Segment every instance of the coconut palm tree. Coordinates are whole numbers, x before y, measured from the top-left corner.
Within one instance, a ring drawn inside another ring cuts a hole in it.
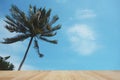
[[[39,56],[39,57],[43,57],[43,53],[42,55],[39,50],[38,40],[40,39],[45,41],[48,42],[55,44],[57,44],[57,40],[51,40],[47,39],[47,37],[51,37],[56,35],[56,30],[60,29],[61,27],[61,25],[59,24],[55,26],[52,25],[59,19],[57,15],[53,16],[50,20],[51,10],[52,9],[47,10],[44,8],[36,8],[36,6],[31,6],[30,4],[29,8],[29,12],[28,15],[26,14],[16,6],[14,5],[12,5],[10,10],[11,14],[12,15],[7,15],[6,18],[7,20],[4,21],[8,24],[4,27],[10,32],[13,32],[20,33],[15,36],[11,38],[5,38],[3,42],[1,43],[5,44],[9,44],[14,43],[20,41],[22,41],[28,38],[30,38],[30,40],[24,56],[22,60],[18,69],[19,70],[20,70],[25,60],[32,42],[34,39],[34,48],[36,49]]]

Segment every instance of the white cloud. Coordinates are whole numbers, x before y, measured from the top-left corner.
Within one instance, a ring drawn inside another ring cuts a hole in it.
[[[88,19],[96,17],[96,15],[93,10],[89,9],[80,9],[82,10],[77,10],[76,13],[76,18],[79,19]]]
[[[69,28],[67,32],[68,36],[69,39],[73,50],[79,53],[80,54],[84,55],[88,55],[93,53],[97,50],[98,46],[96,42],[96,37],[95,33],[88,25],[84,24],[77,24]]]
[[[75,26],[70,28],[69,31],[69,33],[73,33],[75,36],[77,33],[77,36],[80,36],[85,39],[95,40],[95,37],[93,31],[91,30],[90,29],[87,25],[83,24],[76,24]],[[80,33],[80,34],[79,35],[79,33]]]

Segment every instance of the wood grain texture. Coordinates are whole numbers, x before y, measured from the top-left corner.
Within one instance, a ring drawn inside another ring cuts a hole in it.
[[[120,71],[0,71],[0,80],[120,80]]]

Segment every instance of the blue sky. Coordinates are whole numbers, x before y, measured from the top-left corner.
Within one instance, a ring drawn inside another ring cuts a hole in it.
[[[120,35],[120,18],[119,14],[120,14],[119,6],[120,1],[118,0],[65,0],[10,0],[12,1],[5,0],[1,0],[0,3],[0,28],[1,26],[0,33],[0,41],[4,40],[3,39],[3,38],[15,36],[15,34],[12,34],[7,31],[4,27],[5,23],[6,24],[3,20],[5,19],[5,15],[9,14],[9,10],[11,6],[11,4],[14,4],[27,13],[29,4],[35,5],[38,7],[46,7],[47,9],[51,8],[52,10],[52,15],[58,14],[59,18],[60,18],[56,24],[62,24],[62,26],[61,30],[59,30],[57,36],[52,38],[58,39],[58,44],[56,45],[44,42],[44,41],[39,40],[40,50],[45,56],[43,58],[39,58],[32,45],[30,49],[26,60],[22,68],[22,70],[120,70]],[[11,44],[10,45],[0,44],[0,56],[5,56],[9,55],[12,57],[8,60],[10,61],[15,65],[15,69],[17,69],[19,64],[21,61],[28,44],[29,40],[30,39],[28,39],[24,41]]]

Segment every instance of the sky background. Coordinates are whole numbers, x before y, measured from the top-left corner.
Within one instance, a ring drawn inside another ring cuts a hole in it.
[[[0,41],[3,41],[3,38],[15,36],[15,33],[11,34],[3,27],[7,24],[2,20],[5,20],[5,15],[6,15],[10,14],[9,10],[12,4],[13,4],[17,5],[20,9],[28,13],[28,10],[29,4],[34,5],[38,7],[46,7],[47,9],[51,8],[52,10],[52,15],[58,15],[60,19],[58,20],[56,24],[62,24],[62,29],[58,30],[58,34],[54,37],[53,38],[58,40],[58,44],[56,45],[44,42],[44,41],[39,40],[40,50],[45,56],[43,58],[39,58],[36,52],[33,47],[33,44],[32,44],[25,62],[22,68],[22,70],[120,70],[120,8],[120,4],[119,6],[120,0],[67,0],[9,0],[1,0],[0,3]],[[20,63],[22,59],[27,46],[30,39],[28,39],[24,41],[11,44],[0,44],[0,56],[6,56],[10,55],[11,56],[9,60],[7,61],[9,61],[15,65],[15,70],[17,70],[18,66]]]

